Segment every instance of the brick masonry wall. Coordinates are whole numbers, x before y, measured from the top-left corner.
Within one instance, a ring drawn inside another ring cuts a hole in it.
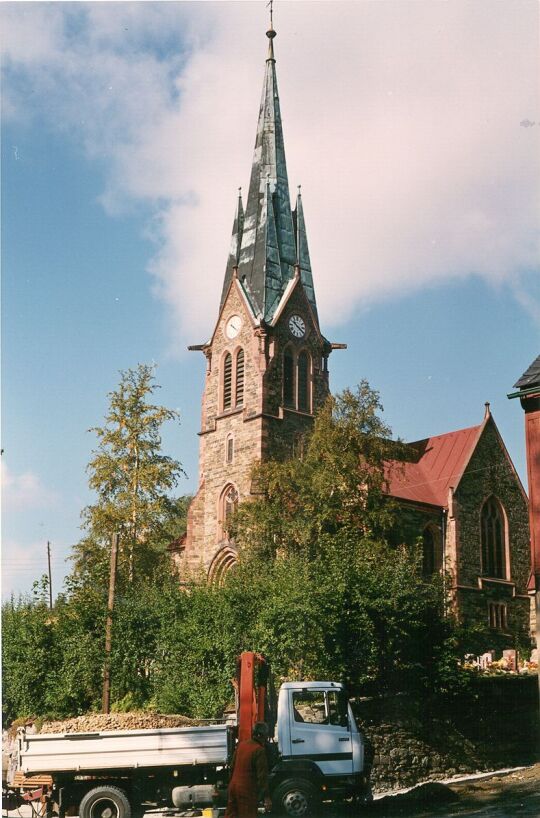
[[[426,704],[415,702],[405,697],[383,700],[356,701],[352,704],[359,724],[373,745],[374,759],[372,774],[372,788],[377,792],[412,786],[423,781],[442,779],[456,775],[533,763],[539,758],[538,684],[536,676],[520,677],[479,677],[469,690],[451,703],[433,703],[429,713]]]

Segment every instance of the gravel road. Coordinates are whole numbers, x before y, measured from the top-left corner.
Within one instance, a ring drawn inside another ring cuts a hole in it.
[[[413,818],[464,818],[469,815],[479,818],[540,818],[540,763],[522,770],[485,778],[447,784],[431,783],[419,786],[408,793],[384,798],[374,802],[364,813],[365,818],[393,818],[398,815]]]
[[[443,784],[434,782],[421,785],[406,793],[380,798],[360,811],[357,807],[345,805],[340,807],[325,805],[321,812],[321,818],[417,818],[486,818],[540,818],[540,763],[520,770],[479,779]],[[8,818],[31,818],[30,808],[25,806],[20,811],[16,810],[6,813],[3,809],[2,814]],[[146,813],[146,818],[158,818],[159,813]]]

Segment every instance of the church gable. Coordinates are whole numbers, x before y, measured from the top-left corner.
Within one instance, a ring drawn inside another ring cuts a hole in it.
[[[321,334],[317,320],[301,281],[297,278],[290,291],[285,294],[276,316],[274,326],[269,330],[271,351],[268,368],[265,374],[264,385],[265,412],[276,416],[285,413],[296,412],[312,416],[318,407],[322,405],[328,394],[328,356],[332,347]]]
[[[525,593],[529,572],[529,539],[527,499],[517,475],[499,434],[493,418],[489,415],[470,459],[454,494],[459,524],[459,579],[461,584],[477,586],[487,585],[483,578],[506,581],[514,584],[516,593]]]
[[[512,647],[516,636],[527,641],[530,623],[529,601],[526,592],[530,563],[527,497],[487,405],[482,424],[409,444],[411,457],[407,463],[393,461],[386,464],[387,491],[401,506],[396,541],[418,542],[422,550],[424,576],[444,568],[450,576],[453,610],[461,619],[491,630],[492,647]]]
[[[212,428],[220,417],[236,410],[255,411],[259,403],[258,376],[258,344],[254,333],[255,325],[251,311],[237,281],[233,280],[222,307],[218,321],[207,352],[209,359],[206,388],[203,403],[206,414],[206,429]]]

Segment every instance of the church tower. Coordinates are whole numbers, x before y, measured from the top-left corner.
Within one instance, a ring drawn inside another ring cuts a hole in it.
[[[182,575],[202,568],[216,581],[236,562],[236,549],[228,534],[228,520],[239,502],[252,496],[252,467],[258,461],[291,456],[312,424],[314,413],[328,395],[328,356],[333,348],[320,331],[301,195],[299,190],[293,211],[290,199],[273,43],[276,34],[271,23],[267,36],[269,42],[250,183],[245,209],[239,194],[217,321],[210,341],[189,349],[202,351],[206,359],[206,378],[202,402],[198,491],[189,508],[187,536],[173,545],[174,558]]]

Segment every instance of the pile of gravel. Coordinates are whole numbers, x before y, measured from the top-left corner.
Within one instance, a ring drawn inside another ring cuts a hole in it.
[[[92,713],[67,719],[63,721],[52,721],[44,722],[39,733],[67,733],[98,732],[116,730],[145,729],[168,728],[191,726],[199,726],[209,723],[199,720],[192,719],[182,715],[168,715],[149,712],[131,712],[106,714]]]

